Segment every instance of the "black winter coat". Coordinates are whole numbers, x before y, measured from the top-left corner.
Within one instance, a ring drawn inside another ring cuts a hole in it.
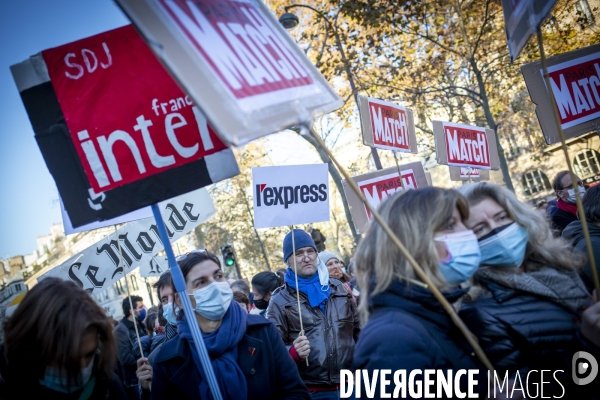
[[[238,345],[238,364],[245,375],[248,391],[248,400],[259,399],[309,399],[309,394],[298,373],[298,369],[283,343],[279,334],[273,324],[262,316],[247,315],[247,332]],[[202,379],[195,364],[188,342],[177,336],[162,345],[154,363],[151,393],[151,399],[200,399],[199,383]],[[234,386],[237,382],[231,382]]]
[[[562,209],[557,208],[552,214],[550,218],[551,222],[551,227],[555,233],[555,236],[560,236],[565,228],[571,223],[578,220],[577,216],[573,214],[566,211],[560,210]]]
[[[123,383],[125,387],[137,386],[138,382],[136,374],[137,366],[137,360],[139,357],[139,346],[137,342],[137,338],[133,322],[129,321],[126,317],[124,317],[115,328],[113,331],[117,344],[117,351],[118,361],[121,368],[120,374],[123,380]],[[138,331],[141,337],[145,336],[145,329],[141,323],[138,323]],[[134,349],[137,345],[137,351]]]
[[[590,296],[577,273],[573,271],[565,272],[547,268],[538,271],[523,273],[511,268],[501,268],[481,267],[474,277],[479,286],[473,290],[481,294],[473,301],[469,302],[469,295],[465,298],[459,314],[468,327],[477,337],[482,348],[498,372],[513,374],[519,371],[522,378],[531,370],[563,370],[560,379],[563,385],[568,385],[571,379],[569,371],[576,335],[578,331],[581,313],[590,303]],[[551,385],[553,394],[560,397],[563,390],[552,378]],[[551,391],[548,387],[543,395]]]
[[[409,286],[404,282],[394,282],[385,292],[377,295],[370,299],[370,317],[363,328],[354,352],[353,369],[366,369],[372,374],[373,370],[389,369],[393,372],[400,369],[406,369],[407,377],[413,369],[439,369],[443,370],[480,369],[478,378],[480,386],[477,391],[484,392],[487,373],[471,347],[430,290],[414,285]],[[443,294],[452,304],[467,292],[463,289],[456,289]],[[376,391],[378,397],[380,392],[378,387]],[[365,397],[365,390],[360,393]]]
[[[587,260],[588,257],[587,252],[587,247],[583,232],[581,221],[577,220],[569,224],[562,233],[562,237],[568,241],[570,241],[575,250],[582,253]],[[597,270],[600,274],[600,226],[588,222],[588,226]],[[589,258],[582,270],[582,279],[590,292],[593,290],[594,286],[591,266]]]

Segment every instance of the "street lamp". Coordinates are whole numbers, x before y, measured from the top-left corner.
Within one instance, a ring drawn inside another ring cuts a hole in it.
[[[295,28],[299,23],[299,18],[288,10],[292,8],[298,7],[310,9],[324,19],[328,26],[332,31],[344,66],[357,108],[359,108],[358,97],[357,98],[358,93],[350,67],[345,55],[344,49],[335,25],[323,12],[309,5],[296,4],[283,7],[286,12],[279,17],[279,21],[285,29],[289,30]],[[376,149],[371,146],[371,153],[376,169],[381,170],[382,168],[381,162]]]

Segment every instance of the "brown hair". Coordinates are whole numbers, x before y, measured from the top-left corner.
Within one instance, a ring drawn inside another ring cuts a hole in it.
[[[97,332],[100,352],[95,357],[95,369],[107,379],[111,377],[116,361],[116,346],[112,332],[113,324],[102,308],[96,304],[89,294],[74,283],[56,278],[46,278],[28,292],[14,313],[5,323],[5,354],[10,374],[19,380],[30,380],[37,385],[39,380],[43,378],[46,366],[52,365],[66,371],[69,384],[74,384],[78,378],[81,370],[81,357],[80,350],[82,339],[90,332]]]
[[[427,187],[415,190],[410,190],[395,195],[382,204],[379,210],[382,217],[404,245],[410,252],[432,282],[442,291],[450,287],[439,271],[439,258],[434,241],[434,234],[444,228],[452,218],[453,212],[457,208],[464,223],[469,214],[467,200],[456,191],[433,187]],[[415,274],[413,268],[389,236],[377,222],[372,221],[357,249],[354,259],[358,284],[364,299],[359,305],[362,322],[366,323],[369,313],[369,301],[372,296],[385,291],[395,280],[415,280]]]
[[[250,302],[248,297],[245,293],[238,291],[234,292],[233,293],[233,301],[237,302],[238,303],[246,304],[248,311],[250,307]]]

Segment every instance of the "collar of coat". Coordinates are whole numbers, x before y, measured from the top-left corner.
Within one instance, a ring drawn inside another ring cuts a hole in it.
[[[575,313],[579,313],[591,303],[590,294],[576,271],[565,271],[547,267],[535,271],[525,272],[516,268],[481,267],[476,274],[476,280],[483,286],[500,302],[505,301],[524,292],[540,297],[560,305]]]

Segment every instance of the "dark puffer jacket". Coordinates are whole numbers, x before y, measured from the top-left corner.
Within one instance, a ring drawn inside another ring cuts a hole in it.
[[[560,379],[563,384],[568,384],[571,358],[573,354],[574,338],[579,329],[581,313],[590,303],[590,295],[576,272],[572,271],[560,271],[550,268],[544,268],[538,271],[522,273],[519,269],[482,267],[477,272],[474,278],[478,284],[465,299],[459,314],[470,329],[478,338],[480,344],[494,366],[499,372],[509,371],[512,375],[518,370],[522,374],[532,370],[562,370],[566,372]],[[560,396],[562,388],[555,383],[552,390]]]
[[[408,375],[413,370],[437,369],[441,370],[480,369],[478,377],[479,385],[476,391],[484,393],[486,371],[476,356],[472,348],[450,318],[439,302],[429,290],[416,285],[407,286],[406,282],[394,282],[386,291],[370,299],[370,316],[362,331],[354,353],[353,369],[366,369],[372,374],[374,370],[388,369],[392,371],[406,369]],[[443,294],[449,302],[454,303],[466,293],[466,289],[457,289]],[[463,380],[460,385],[466,390],[467,381]],[[376,392],[378,397],[381,390],[377,387]],[[366,392],[362,390],[363,398]]]
[[[581,222],[578,220],[569,224],[562,233],[562,237],[571,243],[575,250],[581,252],[587,258],[587,247]],[[588,222],[589,231],[597,270],[600,274],[600,226]],[[592,291],[594,287],[592,271],[589,259],[582,270],[582,278],[588,289],[588,290]]]
[[[350,368],[355,344],[360,330],[356,305],[339,280],[330,279],[331,294],[326,305],[326,315],[318,308],[312,308],[308,302],[308,298],[301,292],[300,297],[302,320],[306,336],[310,344],[309,367],[303,362],[297,364],[302,379],[307,386],[328,386],[340,384],[340,370]],[[266,317],[273,322],[279,331],[286,346],[290,347],[298,336],[300,331],[300,321],[298,315],[296,291],[286,284],[274,292],[271,299],[267,310]]]

